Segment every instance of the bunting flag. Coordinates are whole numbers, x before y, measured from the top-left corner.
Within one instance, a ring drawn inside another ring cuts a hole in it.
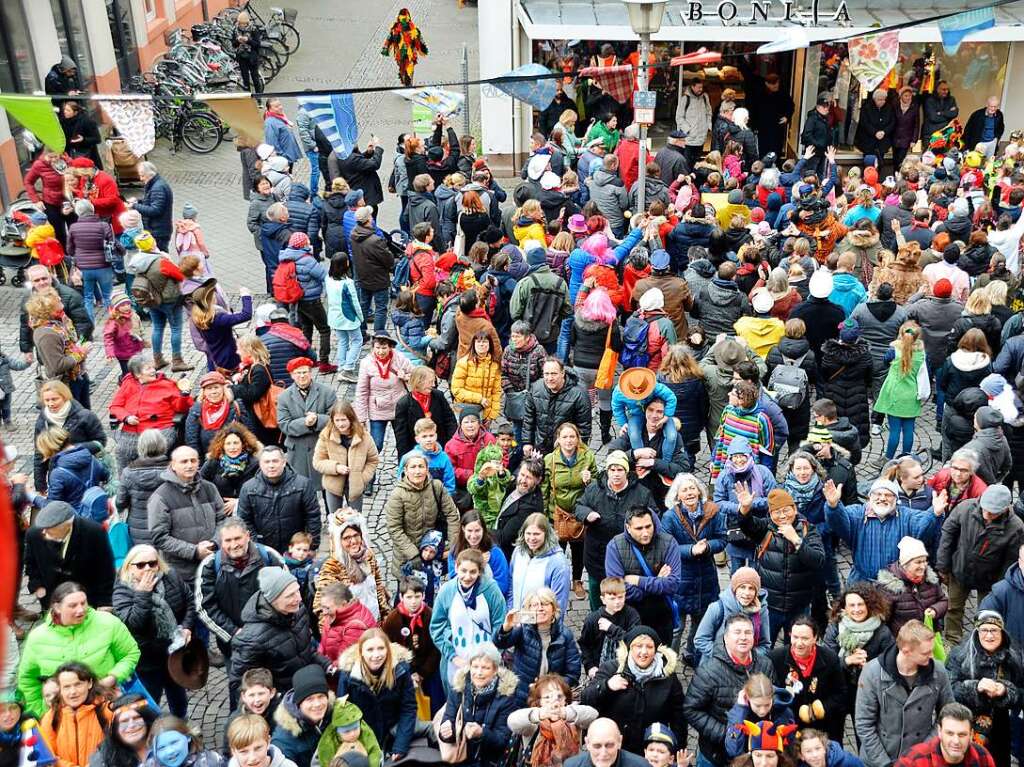
[[[66,146],[66,137],[55,113],[52,101],[48,98],[18,95],[0,94],[0,106],[7,111],[9,115],[34,135],[37,139],[54,152],[63,153]]]
[[[633,68],[629,65],[619,65],[608,67],[586,67],[579,71],[579,76],[591,79],[615,100],[621,103],[625,103],[630,100],[633,90],[634,82],[632,72]]]
[[[99,101],[100,106],[117,129],[118,133],[125,141],[131,153],[140,158],[144,157],[155,145],[155,129],[152,101],[143,101],[114,99]]]
[[[228,125],[238,133],[255,142],[262,143],[264,138],[263,116],[260,109],[255,100],[250,94],[197,94],[196,99],[204,102]]]
[[[536,109],[542,110],[548,107],[554,99],[557,91],[555,79],[537,79],[528,81],[496,83],[494,87],[515,99],[531,105]],[[531,63],[520,66],[506,73],[503,77],[528,76],[546,75],[550,74],[550,70],[542,65],[535,63]]]
[[[422,88],[396,91],[399,95],[416,104],[429,109],[435,114],[440,114],[447,117],[457,114],[461,109],[465,99],[463,94],[432,86]]]
[[[673,57],[670,61],[670,66],[702,65],[720,62],[723,55],[719,52],[708,51],[706,47],[702,47],[691,53]]]
[[[994,5],[982,8],[967,11],[939,20],[938,24],[944,51],[949,55],[955,54],[963,40],[971,34],[976,32],[995,27]]]
[[[851,72],[856,76],[863,87],[870,91],[875,90],[898,62],[899,52],[899,31],[891,31],[878,34],[853,38],[847,42]]]
[[[351,153],[358,140],[358,129],[353,96],[349,94],[334,94],[325,96],[302,96],[297,99],[298,103],[311,117],[334,148],[335,152],[339,158],[347,158]]]

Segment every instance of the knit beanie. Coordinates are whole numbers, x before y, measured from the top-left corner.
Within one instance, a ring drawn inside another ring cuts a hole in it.
[[[793,497],[789,492],[782,488],[777,487],[771,490],[767,496],[768,507],[769,513],[791,506],[796,506],[795,501]]]
[[[839,338],[843,343],[850,344],[854,343],[860,338],[861,332],[859,323],[851,318],[849,318],[839,325]]]
[[[943,261],[948,264],[956,264],[960,257],[961,253],[960,248],[955,243],[951,243],[943,249],[942,253]]]
[[[730,579],[730,589],[734,594],[741,585],[747,584],[753,586],[759,593],[761,589],[761,579],[759,573],[753,567],[745,566],[737,569],[732,575]]]
[[[933,290],[933,295],[937,298],[950,298],[952,294],[952,284],[950,280],[946,278],[941,278],[934,283]]]
[[[288,243],[288,247],[292,249],[305,249],[310,247],[310,241],[308,235],[304,232],[295,232],[291,234]]]
[[[273,602],[286,589],[292,584],[298,583],[296,579],[285,567],[269,566],[261,569],[258,576],[259,589],[268,602]]]
[[[182,218],[191,220],[196,218],[198,214],[198,211],[194,205],[190,202],[186,202],[182,209]]]
[[[923,543],[919,540],[910,536],[905,536],[898,542],[897,547],[899,552],[898,559],[900,566],[904,566],[913,560],[923,556],[927,557],[928,553],[926,548]]]
[[[301,668],[294,674],[292,679],[293,701],[297,706],[311,696],[318,694],[328,695],[329,689],[324,670],[319,665],[311,664]]]
[[[635,640],[641,637],[647,636],[653,641],[656,646],[660,645],[661,641],[657,632],[649,627],[641,624],[634,627],[624,635],[625,646],[630,647]]]

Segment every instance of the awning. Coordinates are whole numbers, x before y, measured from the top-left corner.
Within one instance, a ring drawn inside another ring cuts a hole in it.
[[[814,25],[809,0],[793,1],[790,17],[786,19],[786,2],[774,0],[669,0],[661,29],[653,41],[717,41],[728,40],[764,42],[775,40],[781,28],[804,26],[812,43],[836,37],[870,32],[876,28],[965,9],[964,0],[849,0],[844,4],[834,0],[817,0],[818,25]],[[633,40],[637,38],[629,26],[627,13],[621,0],[517,0],[516,13],[524,31],[530,39]],[[996,27],[970,36],[970,42],[1024,40],[1024,2],[996,8]],[[935,23],[900,30],[900,40],[905,43],[940,42],[940,33]],[[850,22],[832,20],[840,9],[844,5]],[[723,22],[722,15],[732,19]],[[699,7],[701,19],[696,18]]]

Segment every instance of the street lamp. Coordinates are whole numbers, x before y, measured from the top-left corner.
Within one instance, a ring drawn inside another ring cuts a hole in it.
[[[660,30],[667,0],[622,0],[626,7],[633,32],[638,35],[640,39],[637,82],[639,91],[646,91],[648,87],[648,64],[651,35]],[[646,195],[645,191],[647,150],[646,152],[647,125],[643,123],[640,127],[640,142],[638,158],[638,214],[646,209]]]

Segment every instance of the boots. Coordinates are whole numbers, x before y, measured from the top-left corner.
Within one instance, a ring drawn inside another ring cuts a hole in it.
[[[189,364],[180,356],[174,356],[172,362],[171,368],[172,372],[186,372],[194,369],[194,365]]]
[[[607,444],[612,440],[611,430],[612,420],[612,415],[611,411],[599,410],[599,415],[601,442],[603,446]]]
[[[153,355],[154,359],[154,366],[156,370],[160,370],[168,365],[168,363],[161,353],[156,353]]]

